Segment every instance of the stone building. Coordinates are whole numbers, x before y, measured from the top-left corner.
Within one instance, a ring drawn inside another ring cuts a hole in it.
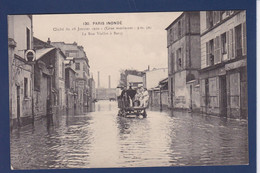
[[[32,15],[8,15],[8,43],[9,65],[9,98],[10,126],[11,128],[22,125],[25,125],[32,122],[34,113],[33,112],[33,76],[33,64],[29,64],[26,54],[27,51],[33,49],[32,38],[33,33],[32,20]]]
[[[191,109],[195,110],[200,108],[199,86],[198,84],[200,64],[200,12],[184,12],[166,28],[167,32],[168,63],[168,72],[169,104],[169,108],[180,109],[180,108],[187,109]]]
[[[76,73],[76,79],[77,101],[78,104],[80,109],[81,109],[82,111],[84,106],[88,106],[90,101],[91,100],[89,95],[90,87],[89,83],[90,75],[90,70],[89,61],[84,50],[82,46],[77,45],[75,42],[71,44],[70,43],[58,42],[51,42],[50,44],[60,49],[65,53],[66,57],[73,58],[74,62],[76,62],[71,65],[71,67]]]
[[[52,112],[47,111],[59,112],[65,111],[66,105],[66,101],[65,78],[65,64],[64,62],[66,58],[65,54],[59,49],[52,46],[47,42],[44,42],[34,37],[34,44],[36,55],[36,62],[34,68],[34,79],[35,109],[35,113],[40,116],[41,115],[45,115]],[[51,105],[51,110],[50,108]]]
[[[66,103],[67,109],[76,109],[77,104],[76,100],[77,102],[76,83],[76,73],[70,66],[72,65],[69,63],[65,65],[65,78],[66,94]]]
[[[201,64],[200,79],[201,111],[210,114],[214,114],[234,118],[247,118],[247,72],[246,68],[247,64],[246,31],[246,11],[202,11],[200,15],[201,51]]]
[[[96,98],[96,86],[95,81],[93,77],[93,75],[89,80],[90,90],[89,94],[90,93],[91,102],[93,102]]]

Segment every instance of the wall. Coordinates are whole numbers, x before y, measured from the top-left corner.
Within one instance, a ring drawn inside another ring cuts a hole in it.
[[[143,77],[129,74],[128,76],[127,74],[127,86],[129,86],[129,83],[132,82],[143,82]]]
[[[146,74],[145,81],[146,79],[146,87],[148,90],[158,86],[160,81],[164,79],[168,76],[168,72],[167,68],[162,68],[164,69],[155,69],[151,71],[147,71]]]
[[[174,102],[173,105],[174,108],[189,108],[189,100],[190,98],[188,89],[187,91],[186,82],[186,71],[183,71],[175,73],[175,84],[174,82],[175,93],[173,101]]]
[[[221,24],[221,26],[215,28],[206,34],[201,36],[201,67],[202,69],[207,67],[206,62],[206,42],[217,37],[229,30],[234,29],[234,27],[246,21],[246,15],[245,11],[242,11],[228,20]],[[200,22],[203,24],[201,27],[201,34],[203,34],[203,30],[205,33],[204,23],[206,23],[206,16],[205,18],[206,13],[205,12],[201,12],[201,21],[202,19],[205,20]]]
[[[14,15],[16,16],[11,15],[9,16],[8,17],[8,23],[10,23],[8,31],[9,33],[8,37],[11,38],[13,38],[16,42],[17,44],[14,53],[18,55],[23,58],[24,58],[24,51],[20,51],[23,50],[27,50],[26,29],[26,28],[30,29],[30,35],[31,33],[30,39],[31,47],[30,47],[32,50],[32,21],[28,15]]]
[[[25,64],[24,62],[15,58],[14,59],[12,65],[12,78],[9,80],[12,80],[12,84],[10,87],[10,92],[12,92],[12,99],[11,97],[12,103],[11,102],[12,108],[12,112],[10,116],[11,119],[13,119],[17,118],[17,86],[20,86],[20,117],[31,117],[32,115],[32,101],[31,103],[32,95],[32,89],[31,70],[32,70],[30,65]],[[24,92],[25,88],[24,87],[24,78],[27,78],[28,80],[28,84],[27,89],[28,93],[28,97],[25,97]]]
[[[34,91],[34,109],[35,117],[43,116],[47,114],[47,98],[48,94],[47,89],[48,91],[47,82],[47,76],[46,76],[41,73],[40,80],[41,85],[40,86],[40,90],[38,91]]]

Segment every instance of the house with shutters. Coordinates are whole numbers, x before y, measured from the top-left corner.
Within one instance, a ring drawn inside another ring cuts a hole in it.
[[[200,89],[201,111],[210,114],[214,114],[232,118],[236,118],[240,119],[243,118],[247,119],[248,106],[247,97],[247,59],[246,36],[246,11],[201,11],[200,16],[201,51]]]
[[[168,82],[169,108],[179,109],[200,110],[199,84],[198,86],[199,79],[200,61],[200,12],[184,12],[166,28],[167,32],[168,63]]]

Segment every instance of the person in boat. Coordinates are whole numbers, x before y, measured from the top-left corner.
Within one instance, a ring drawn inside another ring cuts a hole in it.
[[[123,86],[123,89],[121,93],[120,98],[125,108],[126,107],[129,105],[128,102],[127,90],[126,86]]]
[[[146,107],[148,105],[149,95],[148,90],[146,88],[142,88],[142,96],[140,102],[140,106],[142,107]]]
[[[138,87],[137,90],[134,100],[134,106],[140,106],[140,102],[142,97],[142,88],[140,87]]]
[[[127,91],[126,90],[129,102],[129,106],[132,107],[133,105],[134,98],[136,94],[136,90],[132,89],[132,88],[130,85],[129,88]]]

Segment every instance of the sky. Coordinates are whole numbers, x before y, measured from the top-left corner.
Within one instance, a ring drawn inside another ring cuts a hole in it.
[[[92,73],[97,85],[97,78],[98,70],[100,73],[100,87],[108,87],[108,76],[111,75],[111,88],[116,87],[118,84],[120,76],[120,70],[127,69],[146,70],[150,65],[150,69],[157,68],[167,68],[168,55],[167,54],[167,34],[165,28],[171,24],[176,18],[180,16],[181,12],[156,12],[152,13],[118,13],[88,14],[71,14],[33,15],[33,28],[34,36],[46,42],[49,37],[52,42],[60,42],[71,43],[75,42],[84,47],[84,50],[89,60],[90,68],[90,72]],[[115,23],[112,26],[111,22]]]

